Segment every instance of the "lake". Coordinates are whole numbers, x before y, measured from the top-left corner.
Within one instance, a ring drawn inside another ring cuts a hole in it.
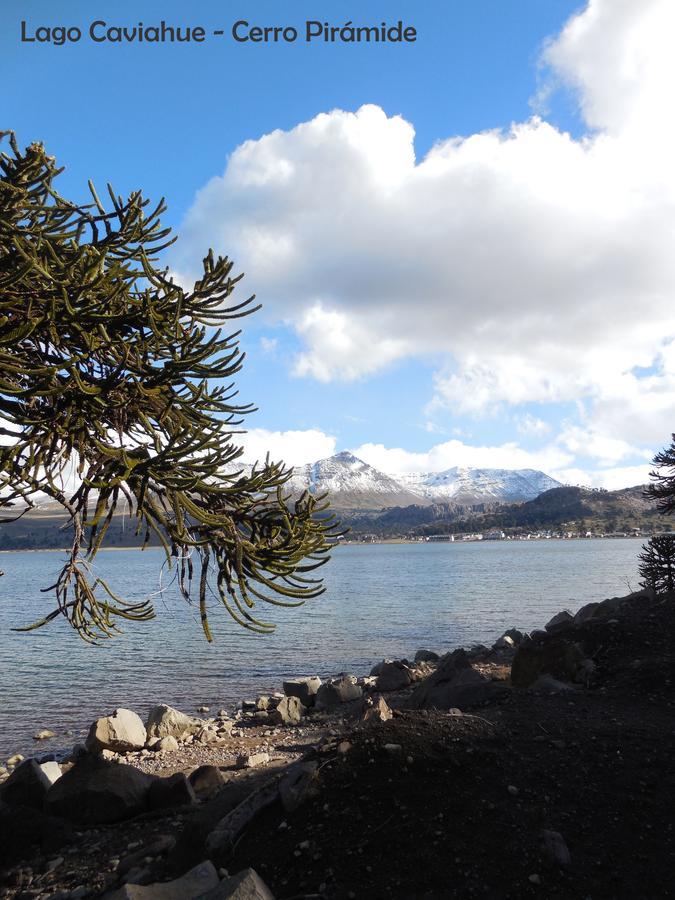
[[[39,631],[23,634],[10,631],[11,627],[35,621],[51,609],[52,597],[39,591],[54,582],[63,552],[7,552],[0,556],[0,656],[3,674],[0,707],[0,761],[12,753],[66,748],[79,738],[93,719],[123,705],[144,715],[150,706],[163,702],[193,714],[201,704],[217,709],[264,691],[280,689],[282,678],[313,674],[327,675],[345,671],[364,675],[382,657],[411,657],[421,646],[442,652],[475,642],[493,642],[508,626],[530,631],[567,606],[571,611],[588,602],[627,593],[638,588],[637,561],[642,539],[506,542],[350,545],[338,548],[324,571],[328,589],[323,596],[299,609],[269,608],[269,620],[279,623],[275,634],[262,636],[245,632],[217,607],[210,612],[215,640],[210,646],[203,637],[197,609],[183,601],[172,586],[156,596],[157,620],[137,625],[126,623],[124,634],[95,648],[84,643],[65,623],[57,620]],[[161,550],[101,551],[94,567],[126,599],[141,598],[160,589]],[[57,731],[57,739],[37,745],[31,735],[43,727]]]

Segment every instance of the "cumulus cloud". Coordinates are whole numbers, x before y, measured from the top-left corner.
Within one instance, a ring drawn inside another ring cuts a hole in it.
[[[243,448],[242,462],[251,463],[264,460],[268,452],[272,461],[282,461],[288,465],[301,465],[334,455],[336,448],[336,439],[317,429],[278,431],[273,431],[262,428],[252,428],[244,434],[235,436],[235,442]]]
[[[186,260],[213,243],[249,273],[249,284],[264,301],[268,318],[292,325],[305,345],[293,364],[296,375],[322,380],[363,378],[408,356],[444,357],[428,412],[444,407],[472,416],[530,402],[584,402],[588,420],[580,424],[606,452],[602,460],[622,460],[624,445],[661,443],[675,418],[675,253],[675,115],[670,94],[675,75],[675,4],[670,0],[591,0],[545,48],[542,61],[549,90],[563,84],[576,92],[587,133],[577,140],[538,116],[505,129],[441,139],[422,160],[415,157],[413,124],[370,104],[354,112],[333,110],[287,131],[276,131],[237,147],[221,176],[212,179],[198,194],[181,231]]]

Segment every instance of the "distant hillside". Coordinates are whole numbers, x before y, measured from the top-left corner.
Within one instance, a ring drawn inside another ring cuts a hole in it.
[[[659,513],[654,503],[644,496],[644,485],[614,491],[598,490],[575,487],[563,487],[552,489],[525,503],[505,505],[487,512],[460,517],[454,516],[427,524],[417,529],[420,534],[455,533],[500,529],[506,532],[517,530],[543,530],[552,529],[572,531],[628,532],[634,529],[646,530],[669,530],[673,525],[672,518]]]

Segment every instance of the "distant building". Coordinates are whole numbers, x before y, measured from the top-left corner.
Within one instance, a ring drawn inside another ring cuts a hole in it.
[[[483,540],[503,540],[506,536],[504,531],[498,530],[491,530],[483,535]]]

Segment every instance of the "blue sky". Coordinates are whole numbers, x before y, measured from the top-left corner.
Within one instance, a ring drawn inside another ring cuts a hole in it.
[[[23,144],[39,138],[65,166],[61,192],[83,198],[87,179],[169,200],[168,220],[184,237],[168,262],[187,280],[209,244],[233,256],[246,271],[245,286],[264,303],[264,312],[245,323],[246,367],[240,378],[242,397],[261,406],[251,419],[250,454],[265,446],[297,463],[337,449],[353,448],[375,465],[392,470],[471,464],[545,468],[564,480],[616,486],[642,480],[652,453],[667,441],[675,420],[673,322],[665,311],[645,325],[645,310],[668,295],[673,280],[667,249],[647,244],[645,227],[661,234],[673,224],[668,166],[660,159],[644,163],[644,138],[658,133],[665,150],[673,133],[658,102],[667,50],[658,39],[672,21],[668,3],[650,0],[640,5],[595,0],[589,5],[569,0],[458,0],[354,3],[238,2],[180,4],[176,2],[59,3],[5,1],[0,12],[0,75],[4,85],[1,127],[12,127]],[[338,24],[404,20],[418,29],[415,45],[239,45],[224,37],[195,45],[97,45],[87,40],[60,47],[19,41],[21,19],[29,26],[78,25],[84,32],[94,18],[125,25],[159,22],[228,29],[236,18],[262,24],[297,24],[317,16]],[[637,209],[635,196],[660,199]],[[629,69],[622,60],[654,60]]]

